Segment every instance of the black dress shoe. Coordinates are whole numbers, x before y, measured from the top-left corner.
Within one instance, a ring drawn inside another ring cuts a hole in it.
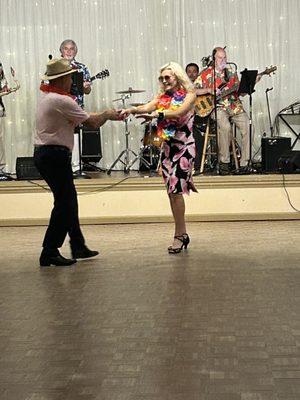
[[[244,174],[242,175],[250,174],[250,172],[251,172],[249,167],[247,166],[241,166],[238,171],[239,174]]]
[[[87,246],[83,246],[83,247],[76,249],[72,249],[72,257],[75,259],[85,259],[94,257],[98,255],[100,253],[97,251],[89,250]]]
[[[54,265],[55,266],[69,266],[77,262],[76,261],[75,259],[68,259],[60,255],[61,254],[55,255],[49,255],[41,254],[40,259],[40,266],[43,267]]]
[[[229,163],[224,163],[220,162],[219,165],[219,175],[225,176],[223,175],[229,175],[230,173]]]

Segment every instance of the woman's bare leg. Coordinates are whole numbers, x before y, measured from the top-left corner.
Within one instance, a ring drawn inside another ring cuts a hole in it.
[[[185,212],[185,203],[184,198],[182,194],[169,194],[169,196],[170,204],[175,224],[175,235],[173,236],[180,236],[186,233]],[[182,243],[178,240],[174,238],[173,247],[180,247]]]

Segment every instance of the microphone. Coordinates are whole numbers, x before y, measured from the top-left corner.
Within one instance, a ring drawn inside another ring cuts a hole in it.
[[[203,67],[209,66],[212,61],[212,56],[210,55],[206,57],[203,57],[201,60],[201,62]]]
[[[272,86],[271,88],[267,88],[266,91],[266,93],[274,89],[273,88]]]
[[[235,67],[236,71],[237,69],[237,64],[233,62],[228,62],[225,64],[232,65]]]
[[[48,56],[49,60],[52,60],[53,57],[52,54],[49,54]]]

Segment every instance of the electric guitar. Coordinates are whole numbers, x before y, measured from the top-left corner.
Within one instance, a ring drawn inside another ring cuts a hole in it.
[[[92,81],[96,79],[100,79],[102,80],[108,77],[109,77],[110,74],[108,69],[104,69],[106,70],[103,70],[98,73],[90,78],[90,81]]]
[[[6,96],[7,95],[18,90],[20,88],[20,84],[19,83],[15,78],[15,71],[11,66],[10,70],[11,68],[11,74],[15,83],[15,86],[11,88],[8,88],[8,90],[0,92],[0,97]]]
[[[208,116],[209,114],[210,115],[214,108],[214,95],[210,94],[206,94],[198,96],[197,97],[195,103],[195,114],[203,118]],[[256,76],[261,77],[264,75],[269,75],[277,70],[277,66],[269,66],[271,67],[267,68]],[[224,90],[221,94],[217,96],[217,102],[224,97],[238,90],[236,87],[229,90]],[[223,83],[217,88],[221,90],[224,86],[225,87],[227,83]]]

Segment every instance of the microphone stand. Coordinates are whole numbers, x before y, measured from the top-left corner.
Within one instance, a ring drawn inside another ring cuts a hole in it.
[[[217,91],[216,84],[216,73],[215,56],[215,52],[212,57],[213,67],[213,81],[214,101],[214,113],[215,125],[216,145],[216,168],[218,175],[220,171],[219,164],[219,147],[218,143],[219,143],[218,135],[218,131],[217,112],[217,100],[216,89]]]
[[[266,93],[266,97],[267,103],[268,113],[270,128],[271,137],[275,136],[274,135],[274,132],[272,124],[270,110],[268,94],[269,91],[273,90],[273,86],[272,88],[267,88],[265,92]]]

